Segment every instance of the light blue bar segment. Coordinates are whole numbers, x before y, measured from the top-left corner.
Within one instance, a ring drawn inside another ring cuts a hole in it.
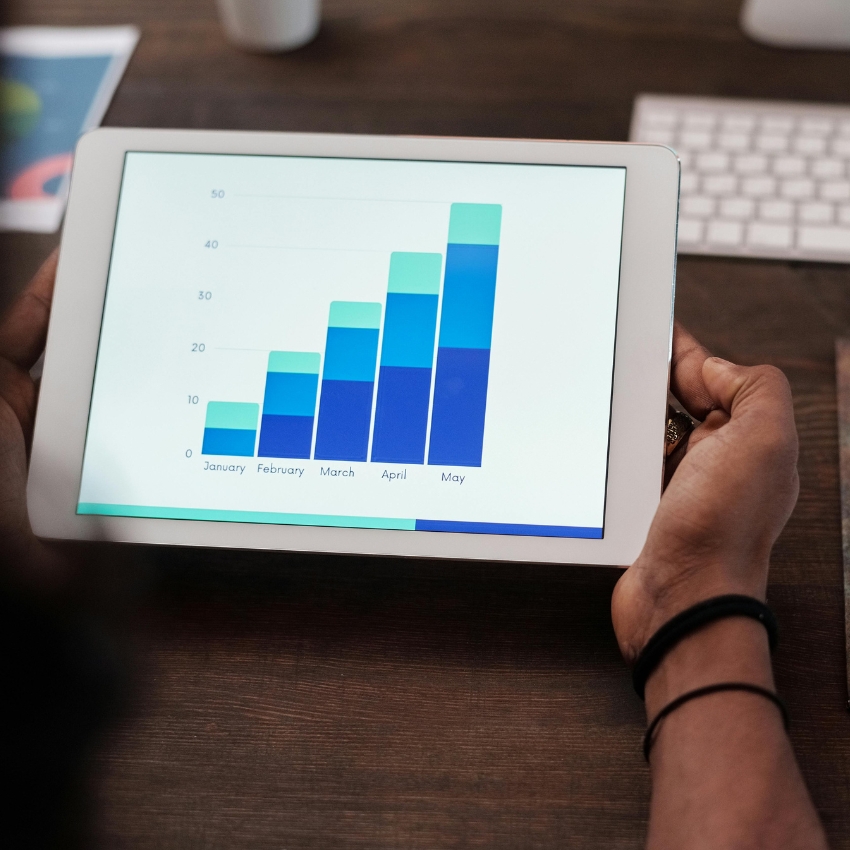
[[[269,355],[267,372],[274,373],[312,374],[318,375],[320,371],[320,353],[271,351]]]
[[[416,520],[406,519],[282,513],[146,506],[94,503],[80,502],[77,509],[77,515],[90,515],[162,519],[288,525],[399,530],[415,530]]]
[[[382,308],[381,303],[367,302],[355,302],[333,301],[330,306],[329,327],[367,329],[376,330],[380,328]]]
[[[466,204],[458,203],[451,206],[448,243],[452,244],[499,245],[502,213],[502,206],[495,204]]]

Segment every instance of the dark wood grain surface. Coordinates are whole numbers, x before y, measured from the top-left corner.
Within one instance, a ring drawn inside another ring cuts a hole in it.
[[[128,608],[130,699],[93,756],[91,822],[95,842],[107,847],[161,848],[214,847],[516,847],[639,848],[645,828],[650,779],[639,752],[644,715],[619,658],[610,623],[609,600],[618,573],[604,569],[479,565],[119,549],[111,567],[147,577],[135,605]],[[778,51],[746,41],[737,29],[737,0],[327,0],[322,31],[315,43],[289,56],[240,54],[224,42],[211,0],[26,0],[13,13],[16,22],[62,24],[139,23],[144,36],[105,122],[116,125],[438,134],[625,140],[634,95],[640,91],[790,98],[837,102],[850,99],[850,53]],[[850,334],[850,267],[684,258],[679,267],[677,314],[718,355],[748,364],[767,362],[783,368],[792,383],[801,442],[799,504],[775,550],[769,595],[783,626],[776,675],[793,717],[792,738],[834,848],[850,848],[850,716],[846,708],[834,338]],[[7,234],[0,241],[9,269],[6,303],[57,239]]]

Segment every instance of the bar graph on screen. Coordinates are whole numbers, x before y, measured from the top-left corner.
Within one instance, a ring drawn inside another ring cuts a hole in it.
[[[275,351],[269,352],[257,457],[407,464],[425,464],[429,465],[479,467],[482,463],[490,356],[502,212],[501,205],[457,203],[450,206],[446,255],[421,252],[391,252],[385,303],[338,300],[330,302],[324,352]],[[259,403],[209,402],[202,454],[253,456],[259,417]]]

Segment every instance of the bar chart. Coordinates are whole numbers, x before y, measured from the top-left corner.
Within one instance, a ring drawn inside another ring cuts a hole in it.
[[[600,538],[604,524],[626,170],[515,163],[129,152],[126,159],[102,320],[77,512],[92,515],[418,532]]]
[[[424,464],[431,418],[428,465],[481,467],[502,212],[501,205],[454,203],[450,208],[445,268],[442,253],[391,252],[385,302],[331,301],[323,356],[318,352],[274,351],[269,353],[257,457],[410,464]],[[252,456],[259,406],[217,401],[209,403],[202,454]]]

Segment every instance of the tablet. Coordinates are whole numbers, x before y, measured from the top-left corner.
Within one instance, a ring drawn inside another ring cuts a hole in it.
[[[363,554],[626,565],[638,555],[660,497],[674,290],[679,164],[673,151],[659,146],[527,141],[103,129],[83,137],[76,153],[33,443],[28,494],[32,528],[42,537]]]

